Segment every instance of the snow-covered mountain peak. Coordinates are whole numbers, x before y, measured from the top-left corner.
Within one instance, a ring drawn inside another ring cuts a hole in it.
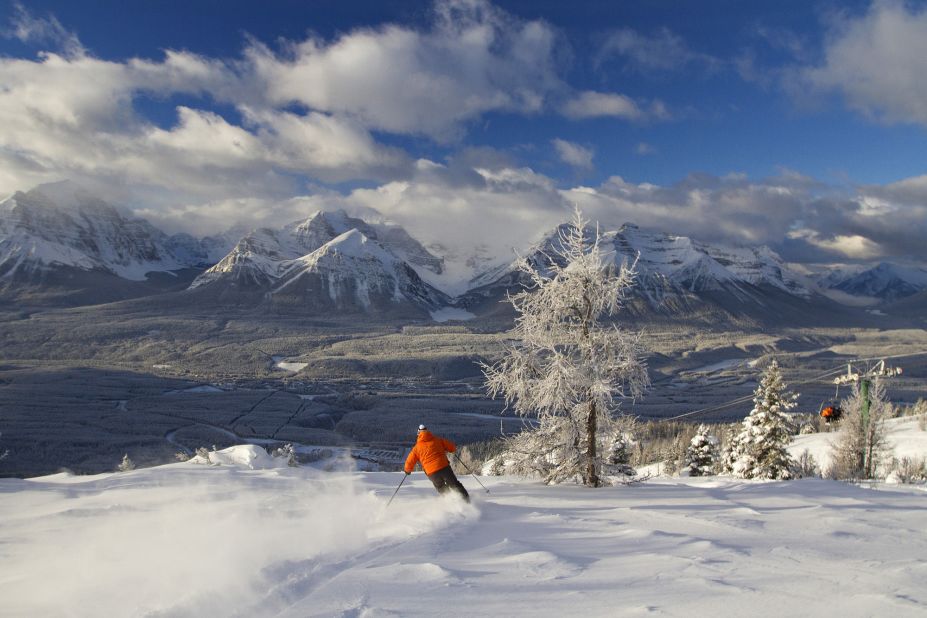
[[[325,211],[319,210],[304,220],[294,222],[285,226],[283,230],[285,234],[291,236],[295,242],[294,249],[304,254],[315,250],[334,238],[352,229],[358,229],[370,236],[376,236],[367,223],[359,219],[350,218],[343,210],[335,211]]]
[[[26,193],[18,192],[0,205],[0,272],[5,277],[32,277],[51,268],[64,267],[108,272],[130,280],[144,280],[148,272],[176,270],[191,265],[172,251],[171,238],[146,221],[136,218],[90,193],[75,183],[66,181],[38,187]]]
[[[305,219],[293,222],[276,230],[265,228],[249,233],[217,264],[204,273],[192,284],[191,288],[227,280],[238,285],[247,284],[254,288],[275,285],[282,276],[287,275],[300,263],[304,266],[316,262],[324,256],[337,255],[353,258],[372,258],[386,264],[403,262],[431,273],[441,272],[442,261],[430,253],[401,227],[390,224],[371,224],[349,215],[344,211],[323,211],[319,210]]]
[[[927,288],[927,270],[917,267],[884,262],[870,268],[858,267],[835,270],[818,278],[819,284],[826,288],[838,290],[852,296],[879,299],[885,301],[893,301],[913,295]]]
[[[91,201],[99,201],[85,187],[71,180],[62,180],[62,181],[38,185],[24,194],[32,203],[42,202],[50,206],[67,209],[76,209]]]
[[[396,257],[382,248],[379,244],[370,240],[366,235],[356,229],[351,229],[333,239],[320,248],[318,252],[335,253],[349,257],[363,259],[370,258],[377,259],[386,264],[391,264],[399,261]]]
[[[357,229],[350,229],[311,253],[280,266],[282,273],[269,294],[274,298],[288,298],[314,305],[337,307],[343,309],[357,307],[365,311],[372,309],[387,309],[395,303],[408,302],[418,307],[433,310],[447,303],[447,297],[424,282],[410,266],[380,244]]]

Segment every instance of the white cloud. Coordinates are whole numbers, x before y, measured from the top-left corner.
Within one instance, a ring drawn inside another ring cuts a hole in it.
[[[549,94],[564,87],[558,75],[555,60],[556,33],[543,21],[523,22],[481,0],[450,0],[435,4],[433,24],[424,32],[394,25],[350,32],[331,42],[313,38],[291,45],[285,54],[278,55],[256,42],[247,52],[247,62],[253,78],[263,85],[270,104],[300,103],[319,111],[348,115],[368,127],[389,132],[426,135],[443,141],[460,133],[461,125],[490,111],[536,112],[542,109]]]
[[[85,54],[85,50],[75,33],[68,31],[53,14],[43,18],[32,15],[20,2],[13,2],[13,14],[10,27],[2,35],[8,38],[14,38],[24,43],[49,43],[55,45],[64,53],[71,56],[77,56]]]
[[[825,45],[823,62],[817,66],[805,67],[792,74],[790,87],[800,94],[807,86],[818,91],[834,91],[842,94],[849,105],[867,115],[888,122],[908,122],[927,124],[927,47],[927,9],[897,1],[876,1],[865,15],[835,20]]]
[[[497,255],[511,255],[511,248],[523,248],[567,218],[574,204],[582,208],[586,216],[610,229],[629,222],[651,230],[687,236],[707,242],[747,245],[768,244],[778,249],[786,259],[797,261],[832,262],[838,259],[869,259],[879,257],[906,257],[918,261],[927,261],[922,239],[927,235],[927,216],[900,219],[871,217],[864,195],[827,187],[787,170],[778,176],[755,180],[742,175],[693,175],[669,186],[628,182],[617,176],[600,185],[559,189],[550,178],[526,168],[497,167],[480,170],[471,177],[440,165],[421,166],[411,179],[329,198],[330,207],[373,208],[400,223],[425,241],[463,248],[485,243]]]
[[[838,235],[828,238],[813,230],[802,229],[789,232],[788,237],[792,239],[801,239],[814,246],[850,259],[868,260],[884,254],[883,250],[878,244],[861,235]]]
[[[657,152],[656,148],[652,145],[646,142],[639,142],[635,148],[635,153],[642,156],[654,154]]]
[[[590,169],[594,166],[592,162],[594,155],[594,151],[590,148],[584,147],[575,143],[560,139],[553,139],[552,143],[556,150],[558,155],[563,162],[573,167],[585,169]]]
[[[0,127],[0,160],[4,161],[0,192],[7,193],[42,182],[64,178],[104,178],[119,184],[159,187],[180,201],[196,197],[207,200],[248,196],[281,197],[294,189],[293,172],[328,181],[403,177],[412,163],[402,151],[379,144],[366,128],[349,118],[315,112],[296,114],[259,105],[252,107],[234,95],[241,90],[238,76],[226,64],[184,52],[167,52],[162,61],[140,60],[113,63],[86,55],[67,57],[48,53],[36,60],[0,58]],[[176,124],[165,129],[154,125],[135,112],[134,101],[141,96],[162,97],[178,93],[202,96],[208,93],[233,103],[244,120],[238,125],[213,112],[178,106]]]
[[[374,130],[449,139],[490,111],[528,113],[556,108],[572,119],[611,117],[641,123],[670,117],[663,102],[634,100],[622,94],[591,91],[572,92],[560,79],[556,59],[557,34],[546,23],[521,21],[479,0],[437,3],[432,21],[423,29],[388,26],[349,32],[329,42],[315,39],[292,43],[281,53],[251,42],[240,60],[229,61],[169,50],[159,59],[102,60],[66,42],[79,40],[52,18],[37,20],[23,10],[17,37],[31,42],[55,38],[63,53],[43,53],[36,59],[0,58],[0,195],[60,178],[91,179],[120,190],[128,205],[173,230],[189,226],[199,232],[214,231],[236,221],[280,223],[298,218],[318,208],[377,209],[426,239],[460,247],[481,243],[501,251],[523,245],[566,218],[574,202],[608,226],[628,222],[710,241],[760,243],[787,242],[800,255],[924,255],[923,239],[927,234],[927,182],[918,177],[885,186],[835,192],[787,171],[772,179],[694,175],[672,185],[634,184],[615,177],[596,187],[559,188],[551,178],[520,166],[501,152],[474,148],[441,162],[413,159],[400,149],[378,142]],[[179,94],[204,101],[176,108],[176,120],[167,126],[153,124],[135,110],[139,97],[166,98]],[[552,144],[564,162],[579,168],[590,168],[595,153],[589,147],[558,139]],[[913,24],[889,23],[905,32],[924,18],[897,5],[880,5],[869,14],[913,15]],[[363,180],[365,187],[342,194],[306,183]],[[851,22],[839,35],[849,40],[860,24]],[[818,235],[795,236],[796,221]],[[650,146],[641,141],[636,151],[644,155]],[[211,110],[216,100],[224,114]]]
[[[620,94],[601,93],[593,91],[584,91],[566,103],[563,110],[565,115],[572,118],[586,118],[608,116],[620,117],[631,120],[636,120],[642,117],[643,113],[636,103],[628,97]]]
[[[448,0],[435,3],[429,23],[421,29],[393,25],[350,31],[329,42],[315,38],[287,43],[279,54],[252,40],[239,60],[222,60],[170,49],[159,59],[105,60],[93,57],[53,16],[39,19],[18,4],[9,35],[31,43],[56,45],[63,53],[42,52],[37,59],[0,58],[0,194],[59,179],[96,180],[133,188],[148,204],[243,203],[290,197],[306,179],[326,182],[402,180],[413,172],[413,162],[402,150],[379,143],[372,131],[424,135],[440,141],[458,136],[468,123],[493,110],[532,114],[548,106],[548,98],[567,89],[559,77],[555,51],[559,35],[544,22],[519,20],[483,0]],[[180,94],[203,100],[176,108],[176,123],[158,127],[136,111],[138,98],[165,99]],[[215,113],[214,101],[235,112]]]
[[[652,35],[646,35],[629,28],[624,28],[611,33],[602,44],[597,56],[599,64],[614,56],[620,56],[632,67],[643,72],[676,70],[697,62],[709,68],[716,68],[721,62],[709,55],[692,51],[682,38],[665,28],[661,29]]]

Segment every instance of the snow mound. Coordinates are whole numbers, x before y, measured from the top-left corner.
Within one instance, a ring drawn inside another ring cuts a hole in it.
[[[214,465],[222,465],[239,467],[254,470],[262,470],[287,467],[287,462],[285,458],[275,458],[270,455],[261,447],[250,444],[233,446],[219,451],[212,451],[208,453],[208,462],[204,461],[198,456],[189,461],[196,463],[207,463]]]

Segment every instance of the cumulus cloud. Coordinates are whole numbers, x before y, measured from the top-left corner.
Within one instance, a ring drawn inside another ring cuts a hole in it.
[[[594,155],[593,149],[581,146],[581,145],[558,138],[553,140],[552,143],[558,155],[563,162],[574,167],[584,169],[590,169],[594,166],[592,162]]]
[[[169,52],[161,62],[134,60],[123,63],[83,56],[71,58],[48,53],[38,60],[0,59],[0,71],[5,87],[0,93],[0,149],[8,166],[6,191],[24,188],[21,178],[109,178],[118,183],[160,186],[170,192],[214,199],[224,196],[273,195],[293,188],[283,174],[300,173],[324,180],[338,181],[353,178],[380,178],[401,176],[410,163],[404,152],[378,144],[367,130],[351,119],[313,112],[298,116],[288,111],[237,104],[243,123],[238,125],[213,112],[180,105],[174,126],[161,129],[136,113],[134,98],[182,93],[198,96],[233,89],[230,69],[222,63],[181,52]]]
[[[373,131],[426,136],[439,142],[458,137],[469,123],[490,112],[534,113],[545,108],[554,94],[560,100],[569,89],[558,76],[558,33],[542,21],[523,21],[482,0],[445,0],[434,5],[429,21],[422,29],[393,25],[349,31],[330,41],[317,38],[285,42],[277,52],[257,41],[249,39],[239,59],[217,59],[179,50],[167,50],[160,59],[133,58],[122,61],[95,58],[54,16],[38,17],[16,4],[8,35],[30,43],[53,45],[59,52],[42,51],[36,59],[0,58],[0,192],[5,193],[65,177],[134,187],[149,209],[160,203],[187,204],[243,203],[248,200],[285,199],[309,182],[381,182],[407,179],[413,172],[414,162],[403,150],[382,144]],[[139,98],[163,101],[179,94],[193,100],[175,109],[176,120],[168,126],[155,125],[136,109]]]
[[[839,17],[833,21],[823,51],[823,60],[817,65],[803,67],[791,73],[788,83],[793,90],[800,92],[809,87],[817,91],[840,93],[850,106],[869,116],[883,121],[927,124],[927,42],[927,9],[897,1],[876,1],[864,15],[853,17]]]
[[[450,0],[436,4],[431,28],[421,31],[394,25],[350,32],[331,42],[313,38],[289,45],[284,54],[275,54],[267,47],[256,42],[247,51],[247,61],[254,79],[263,84],[269,100],[278,106],[296,102],[320,111],[347,115],[374,129],[398,133],[417,134],[443,140],[459,134],[462,124],[490,111],[535,112],[542,110],[549,95],[564,87],[558,75],[555,49],[558,34],[543,21],[521,21],[482,0]]]

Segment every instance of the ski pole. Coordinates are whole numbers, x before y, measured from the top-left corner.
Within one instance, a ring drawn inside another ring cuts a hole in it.
[[[389,506],[395,497],[405,480],[408,476],[408,474],[404,474],[404,475],[399,485],[396,489],[388,502],[387,507]]]
[[[457,460],[473,477],[487,493],[491,493],[489,489],[485,487],[469,466],[466,465],[459,457],[455,451],[454,456]]]

